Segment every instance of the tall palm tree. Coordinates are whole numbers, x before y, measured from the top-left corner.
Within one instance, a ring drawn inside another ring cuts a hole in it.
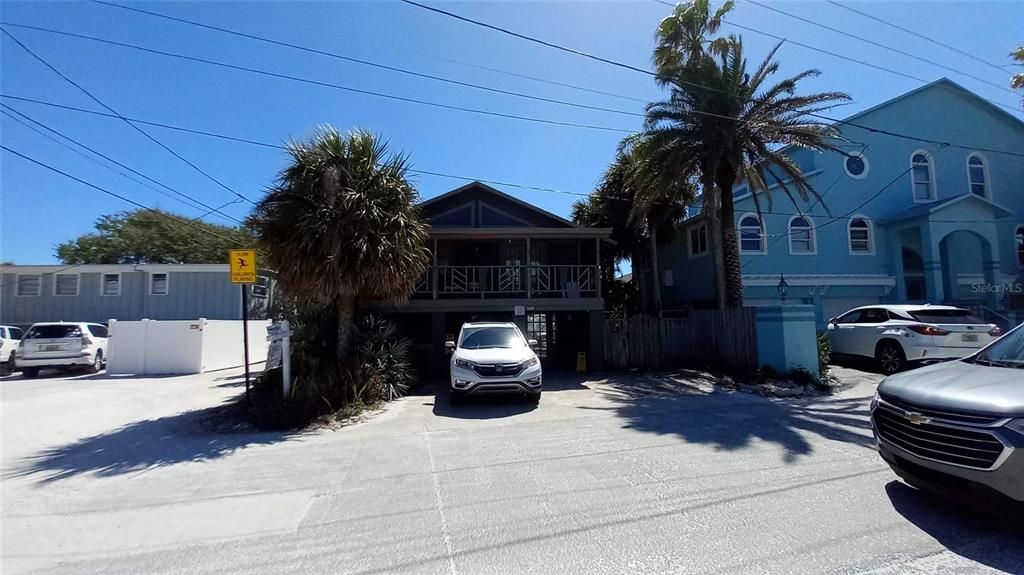
[[[698,178],[703,182],[704,193],[714,192],[722,224],[720,237],[715,238],[721,245],[725,289],[718,292],[720,308],[742,306],[742,280],[735,224],[732,189],[740,179],[746,180],[753,194],[756,209],[760,212],[760,195],[771,201],[767,187],[776,183],[795,204],[794,192],[803,199],[817,195],[798,166],[785,152],[784,146],[795,146],[818,150],[837,150],[831,139],[839,134],[835,127],[816,120],[809,115],[850,99],[842,92],[826,92],[801,96],[795,93],[799,81],[821,74],[816,70],[809,70],[772,84],[767,83],[780,66],[774,59],[778,44],[752,73],[748,73],[741,40],[730,36],[726,51],[716,61],[708,58],[681,69],[668,100],[652,103],[647,106],[643,143],[638,151],[646,163]],[[658,186],[648,186],[638,191],[649,195],[638,198],[639,210],[659,199]]]
[[[389,154],[386,142],[368,131],[356,130],[346,134],[325,125],[307,142],[291,142],[287,147],[291,162],[255,209],[249,221],[266,256],[266,265],[277,272],[277,282],[286,295],[302,303],[331,305],[337,317],[337,356],[343,360],[349,355],[354,308],[361,302],[400,302],[406,299],[428,264],[427,229],[415,206],[418,195],[407,179],[408,160],[403,154]]]
[[[657,44],[651,57],[657,72],[657,81],[663,86],[672,83],[677,77],[677,72],[690,62],[698,62],[706,57],[720,55],[726,52],[728,40],[724,38],[711,39],[718,31],[724,16],[734,7],[734,0],[728,0],[712,15],[709,0],[693,0],[677,4],[672,13],[661,21],[655,33]]]
[[[1017,66],[1024,66],[1024,44],[1013,51],[1010,55]],[[1011,79],[1011,89],[1015,90],[1024,88],[1024,73],[1017,73]]]

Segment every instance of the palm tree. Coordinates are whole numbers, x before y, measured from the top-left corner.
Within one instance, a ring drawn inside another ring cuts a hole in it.
[[[831,139],[839,134],[835,127],[813,119],[810,115],[850,98],[842,92],[827,92],[802,96],[795,94],[799,81],[821,74],[816,70],[809,70],[772,84],[767,81],[780,67],[774,56],[780,45],[775,47],[752,74],[747,73],[742,43],[738,38],[729,37],[726,52],[717,59],[705,58],[678,70],[669,100],[648,104],[643,141],[637,151],[647,164],[658,167],[702,180],[705,197],[711,192],[717,199],[712,204],[719,213],[722,224],[720,237],[715,237],[721,245],[725,290],[717,280],[719,307],[738,307],[742,305],[742,280],[735,224],[732,189],[740,179],[746,180],[753,194],[756,209],[760,212],[759,194],[770,200],[768,186],[776,183],[795,204],[794,192],[803,199],[817,195],[802,172],[781,146],[795,146],[818,150],[837,150]],[[647,196],[638,198],[638,209],[645,210],[664,193],[658,185],[639,189]]]
[[[1020,46],[1015,51],[1010,54],[1011,58],[1015,61],[1017,66],[1024,66],[1024,46]],[[1015,90],[1024,88],[1024,73],[1017,73],[1011,79],[1011,89]]]
[[[287,147],[292,163],[280,173],[278,180],[256,207],[249,221],[266,256],[266,267],[276,270],[279,287],[291,298],[300,303],[331,305],[337,320],[337,357],[343,361],[349,355],[355,305],[365,302],[400,302],[406,299],[428,264],[427,230],[415,206],[418,195],[407,179],[408,160],[403,154],[389,155],[386,142],[368,131],[357,130],[345,135],[325,125],[307,142],[291,142]]]
[[[657,80],[660,85],[665,86],[677,78],[678,71],[690,62],[698,62],[706,57],[724,54],[729,40],[725,38],[710,39],[717,33],[723,18],[734,6],[734,0],[728,0],[712,15],[709,0],[693,0],[675,6],[672,14],[661,21],[655,33],[657,44],[652,57],[657,73]]]
[[[657,242],[670,239],[676,224],[683,220],[685,213],[685,205],[694,199],[693,187],[687,186],[679,189],[675,196],[661,198],[638,218],[638,211],[634,210],[635,184],[632,175],[636,170],[633,150],[635,138],[626,138],[622,143],[614,161],[606,170],[596,188],[587,198],[576,201],[572,208],[572,220],[579,225],[611,228],[614,245],[609,252],[616,262],[629,258],[633,269],[633,278],[641,298],[641,306],[647,308],[646,298],[650,293],[655,310],[660,309],[660,291],[657,284]],[[642,282],[649,269],[654,271],[650,275],[650,285],[645,287]]]

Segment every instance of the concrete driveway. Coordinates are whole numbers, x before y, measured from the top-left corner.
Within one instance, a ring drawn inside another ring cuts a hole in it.
[[[836,396],[804,401],[774,400],[717,391],[690,377],[617,376],[603,381],[567,377],[551,381],[539,407],[499,401],[454,408],[428,392],[405,398],[364,422],[338,430],[303,434],[265,433],[213,434],[200,424],[217,404],[242,391],[237,372],[188,377],[123,379],[100,376],[30,380],[2,379],[2,545],[4,573],[427,573],[476,575],[490,573],[937,573],[1024,572],[1024,535],[922,494],[898,482],[872,449],[866,407],[879,377],[841,368],[840,375],[854,386]]]

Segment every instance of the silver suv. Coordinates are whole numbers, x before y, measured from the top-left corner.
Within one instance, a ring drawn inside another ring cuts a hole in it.
[[[962,494],[966,491],[995,492],[1019,502],[1024,502],[1024,326],[1019,326],[1001,338],[967,358],[933,365],[913,371],[890,376],[881,382],[871,406],[872,426],[880,454],[898,475],[912,485],[933,491]]]

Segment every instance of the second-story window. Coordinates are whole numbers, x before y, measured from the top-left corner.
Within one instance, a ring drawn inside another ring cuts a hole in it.
[[[849,249],[851,254],[870,254],[874,252],[870,223],[866,218],[856,217],[849,222],[848,230],[849,238]]]
[[[79,288],[79,274],[55,274],[54,279],[54,295],[59,296],[77,296]]]
[[[911,166],[914,200],[917,201],[930,201],[935,199],[935,194],[934,173],[931,159],[927,153],[923,151],[917,151],[912,155]]]
[[[968,180],[971,193],[983,197],[988,197],[988,188],[987,167],[983,158],[976,153],[972,153],[968,159]]]
[[[739,222],[739,235],[740,251],[743,253],[763,253],[765,248],[764,228],[761,221],[757,215],[751,214],[742,216]]]
[[[150,273],[150,295],[168,295],[168,273]]]
[[[690,229],[690,254],[694,256],[703,254],[708,251],[707,238],[707,227],[702,225]]]
[[[815,238],[814,230],[809,218],[801,216],[796,216],[790,220],[789,228],[790,250],[790,254],[812,254],[816,253]]]

